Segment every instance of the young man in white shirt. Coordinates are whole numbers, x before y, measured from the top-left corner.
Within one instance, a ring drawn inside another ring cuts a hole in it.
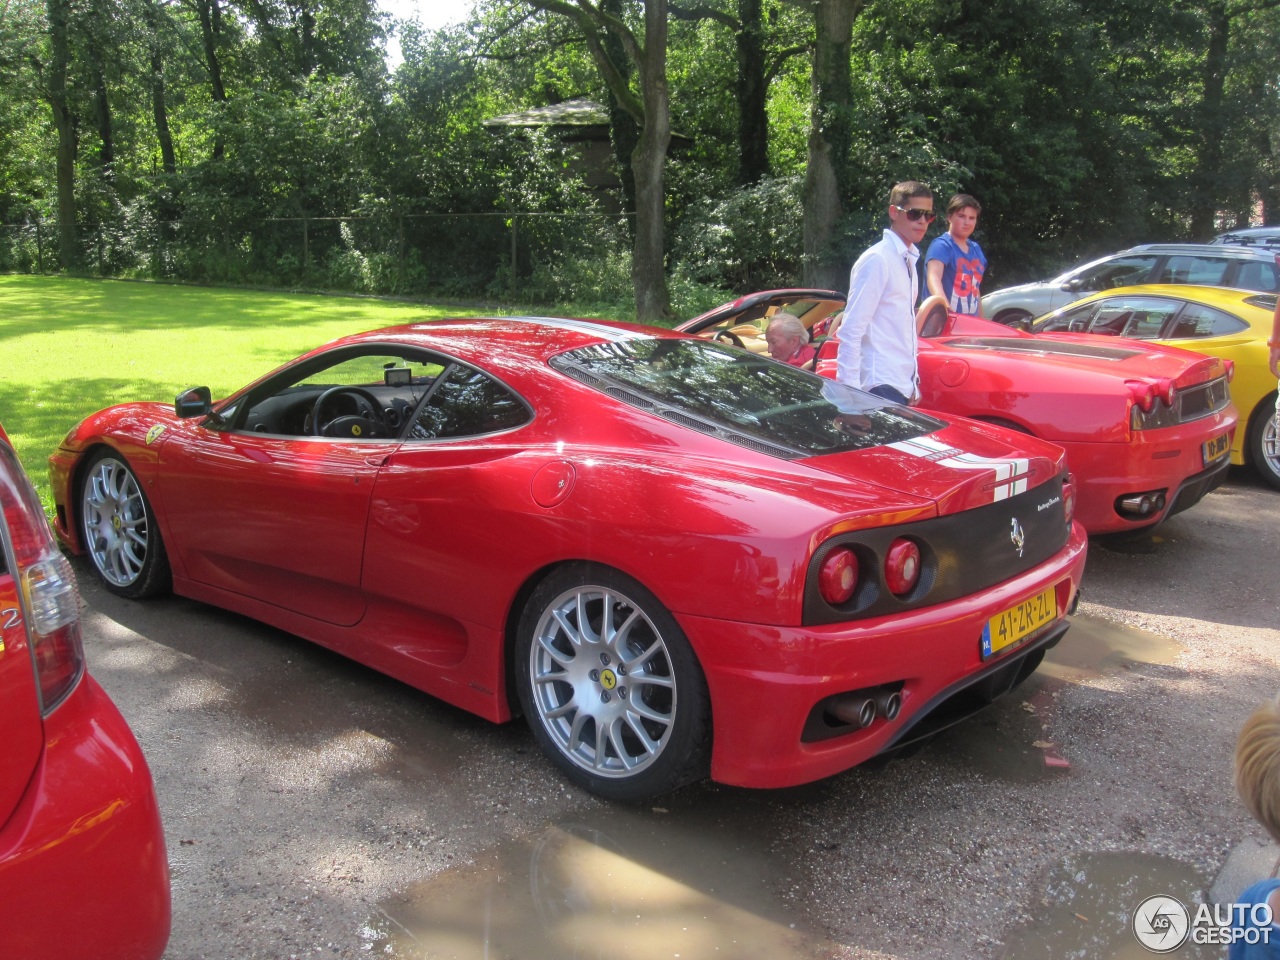
[[[889,197],[890,228],[884,231],[883,239],[866,250],[853,266],[847,305],[836,336],[840,342],[837,365],[837,379],[881,397],[905,404],[918,399],[917,383],[915,307],[919,292],[916,265],[920,255],[918,247],[935,216],[931,188],[914,180],[894,185]]]

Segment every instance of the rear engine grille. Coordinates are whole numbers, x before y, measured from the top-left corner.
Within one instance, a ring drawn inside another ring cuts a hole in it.
[[[1229,402],[1229,391],[1226,378],[1222,377],[1204,384],[1179,391],[1179,422],[1188,422],[1208,416],[1227,406]]]

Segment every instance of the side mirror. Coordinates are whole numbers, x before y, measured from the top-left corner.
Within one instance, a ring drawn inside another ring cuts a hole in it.
[[[178,395],[175,399],[174,405],[175,415],[181,419],[207,416],[212,413],[211,392],[209,388],[204,386],[189,389]]]
[[[1085,287],[1085,280],[1082,278],[1072,278],[1061,285],[1061,289],[1067,292],[1075,292]]]

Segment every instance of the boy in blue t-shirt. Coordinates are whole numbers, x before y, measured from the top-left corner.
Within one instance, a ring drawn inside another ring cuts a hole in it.
[[[978,243],[971,239],[982,207],[975,198],[967,194],[956,194],[947,206],[948,231],[931,242],[926,255],[926,282],[929,293],[946,299],[950,312],[977,316],[980,311],[980,288],[987,261]]]

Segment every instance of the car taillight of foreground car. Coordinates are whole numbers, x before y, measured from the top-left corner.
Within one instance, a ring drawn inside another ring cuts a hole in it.
[[[169,934],[170,902],[167,858],[151,777],[134,736],[108,697],[87,673],[81,635],[78,592],[71,566],[55,545],[39,500],[10,445],[0,436],[0,713],[6,744],[0,767],[0,885],[4,898],[0,936],[0,957],[58,956],[61,960],[154,960],[162,955]]]

